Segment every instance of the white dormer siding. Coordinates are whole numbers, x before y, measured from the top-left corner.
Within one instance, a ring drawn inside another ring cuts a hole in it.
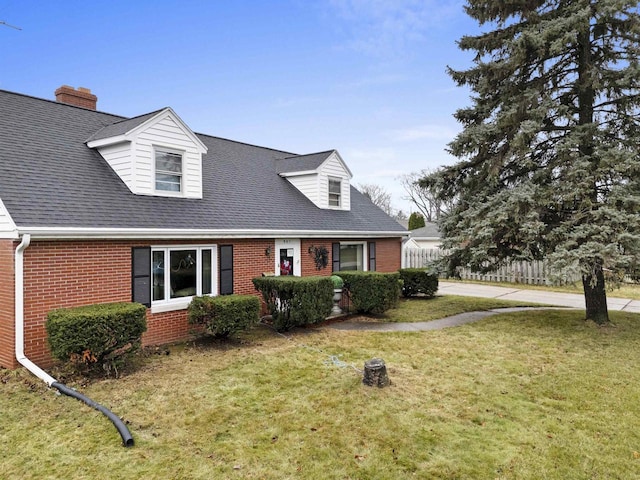
[[[336,152],[326,160],[320,168],[319,177],[319,185],[320,207],[323,208],[341,210],[350,210],[350,176],[346,170],[343,163],[339,158]],[[341,185],[340,206],[333,206],[329,204],[329,179],[334,180],[339,180]]]
[[[136,193],[135,190],[133,177],[134,161],[132,161],[132,153],[131,142],[123,142],[118,144],[105,146],[99,149],[100,154],[107,162],[114,171],[129,188],[132,192]]]
[[[337,151],[322,153],[285,158],[289,171],[281,171],[279,175],[285,178],[319,208],[337,210],[350,210],[350,185],[351,173]],[[329,198],[329,180],[340,182],[340,200],[339,205],[331,205]],[[316,164],[310,165],[310,160]]]
[[[141,195],[193,198],[202,198],[202,154],[208,151],[205,146],[171,109],[167,108],[136,126],[125,132],[118,132],[108,137],[90,141],[86,144],[92,148],[97,148],[101,155],[133,193]],[[165,151],[182,156],[181,180],[180,191],[156,190],[156,151]]]
[[[321,207],[319,187],[319,178],[316,172],[287,177],[287,180],[317,206]]]
[[[155,150],[165,150],[182,154],[182,196],[189,198],[202,198],[202,169],[201,154],[191,140],[184,135],[179,127],[173,119],[169,117],[140,133],[137,139],[136,172],[136,181],[139,192],[143,194],[156,195],[168,194],[165,192],[158,192],[155,188]]]
[[[1,199],[0,200],[0,238],[12,232],[16,231],[16,226],[14,222]]]

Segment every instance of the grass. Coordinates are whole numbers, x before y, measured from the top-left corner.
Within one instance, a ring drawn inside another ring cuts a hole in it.
[[[582,284],[578,282],[574,284],[564,285],[537,285],[506,282],[490,282],[467,280],[444,279],[441,281],[463,283],[473,283],[485,285],[490,285],[522,289],[549,291],[565,293],[572,293],[584,295]],[[640,284],[623,283],[616,287],[607,289],[607,296],[615,298],[624,298],[634,300],[640,300]]]
[[[1,478],[44,479],[48,478],[271,479],[443,479],[627,479],[640,477],[640,418],[636,402],[640,395],[640,315],[612,311],[613,327],[602,328],[584,320],[583,311],[532,311],[498,315],[463,327],[421,333],[375,333],[312,329],[294,331],[283,338],[262,325],[230,343],[208,341],[172,347],[169,355],[148,355],[138,370],[118,380],[94,381],[80,389],[127,420],[137,443],[132,449],[121,448],[116,430],[103,416],[71,398],[55,395],[24,371],[0,371],[0,449],[3,453]],[[356,370],[330,361],[331,354],[360,369],[369,358],[380,357],[386,361],[392,385],[384,389],[364,387]],[[403,301],[400,308],[436,310],[435,303]]]
[[[444,296],[437,296],[430,299],[415,297],[403,300],[399,308],[392,309],[381,315],[367,317],[367,321],[386,322],[420,322],[440,319],[461,313],[477,311],[486,311],[498,308],[535,306],[541,306],[541,304],[527,302],[503,300],[499,299],[470,297],[448,295]]]

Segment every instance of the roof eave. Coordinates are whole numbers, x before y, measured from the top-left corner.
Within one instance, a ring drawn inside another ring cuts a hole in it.
[[[318,174],[318,170],[307,170],[303,171],[299,171],[283,172],[279,173],[279,176],[284,177],[282,178],[290,177],[306,175],[311,175]]]
[[[89,141],[85,144],[90,148],[98,148],[106,146],[114,145],[120,143],[129,142],[132,140],[125,134],[121,135],[110,137],[108,137],[96,140]]]
[[[71,240],[102,239],[125,240],[156,239],[197,239],[270,238],[373,238],[405,237],[408,235],[400,231],[361,231],[339,230],[283,230],[249,229],[184,229],[108,228],[48,227],[20,227],[12,238],[17,238],[23,234],[29,233],[33,240]]]

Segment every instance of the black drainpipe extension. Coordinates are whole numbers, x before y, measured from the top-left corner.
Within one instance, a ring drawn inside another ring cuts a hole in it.
[[[23,257],[24,251],[30,246],[31,238],[30,233],[24,233],[21,242],[15,249],[14,268],[14,279],[15,290],[14,294],[15,322],[15,356],[18,362],[43,381],[50,387],[56,388],[59,392],[77,399],[107,416],[116,427],[122,438],[124,447],[130,447],[135,444],[129,431],[120,418],[103,406],[59,382],[27,358],[24,352],[24,270]]]
[[[130,432],[122,420],[108,409],[100,404],[94,401],[82,394],[74,390],[59,382],[53,382],[50,386],[56,389],[66,395],[81,401],[104,414],[115,426],[122,438],[123,446],[128,447],[134,446],[134,441]]]

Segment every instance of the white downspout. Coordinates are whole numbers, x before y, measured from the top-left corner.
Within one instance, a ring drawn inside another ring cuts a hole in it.
[[[30,246],[30,234],[23,234],[21,242],[16,249],[15,254],[15,262],[14,267],[15,283],[15,354],[17,361],[33,374],[45,382],[50,387],[56,380],[27,358],[24,353],[24,264],[23,260],[24,256],[24,250]]]
[[[125,448],[134,446],[134,440],[130,432],[122,420],[107,408],[65,385],[60,383],[27,358],[24,353],[24,251],[30,246],[30,234],[23,234],[21,242],[16,249],[15,254],[14,273],[15,295],[15,356],[19,363],[49,386],[57,390],[61,393],[77,399],[104,414],[114,425],[120,434]]]

